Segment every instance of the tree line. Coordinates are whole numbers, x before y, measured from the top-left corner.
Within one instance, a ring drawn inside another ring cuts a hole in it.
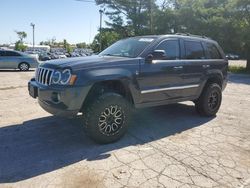
[[[95,51],[99,50],[99,44],[101,39],[103,48],[105,48],[114,42],[120,39],[132,36],[156,34],[183,33],[189,33],[209,37],[219,42],[226,53],[235,53],[248,60],[248,64],[247,68],[250,69],[250,0],[163,0],[160,5],[156,0],[96,0],[96,4],[101,6],[106,9],[105,13],[109,19],[106,23],[107,27],[103,28],[101,36],[98,33],[93,40],[92,47]]]

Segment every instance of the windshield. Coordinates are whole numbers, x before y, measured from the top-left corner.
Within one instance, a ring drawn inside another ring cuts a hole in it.
[[[151,37],[152,38],[146,37],[144,37],[139,38],[130,38],[118,41],[99,54],[102,56],[114,56],[129,57],[133,58],[138,56],[147,46],[155,40],[155,38]]]

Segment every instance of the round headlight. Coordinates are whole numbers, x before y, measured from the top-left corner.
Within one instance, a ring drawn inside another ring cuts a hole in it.
[[[61,80],[61,76],[62,78],[61,72],[57,71],[55,71],[52,77],[52,83],[54,84],[58,84]]]
[[[71,73],[70,69],[66,69],[62,72],[61,76],[62,74],[60,83],[63,84],[68,84],[68,82],[69,82],[71,77]]]

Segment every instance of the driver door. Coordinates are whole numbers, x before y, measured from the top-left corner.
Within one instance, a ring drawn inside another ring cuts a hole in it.
[[[155,57],[153,55],[152,60],[148,61],[146,60],[141,66],[139,81],[139,85],[141,93],[141,103],[146,103],[159,102],[168,100],[173,99],[178,99],[182,97],[182,90],[178,88],[183,85],[182,80],[183,82],[182,76],[183,72],[184,62],[180,60],[180,43],[179,39],[175,39],[171,38],[172,39],[167,39],[160,42],[158,46],[153,50],[158,51],[165,51],[164,55]]]

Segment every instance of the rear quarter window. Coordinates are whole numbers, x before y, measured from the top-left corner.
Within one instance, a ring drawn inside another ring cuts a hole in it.
[[[186,58],[187,59],[205,59],[205,55],[203,47],[200,41],[184,41],[185,50]]]
[[[215,44],[210,43],[206,43],[206,46],[208,55],[208,59],[222,59],[222,57],[218,49]]]
[[[12,51],[6,51],[4,54],[4,56],[12,57],[21,56],[19,53]]]

